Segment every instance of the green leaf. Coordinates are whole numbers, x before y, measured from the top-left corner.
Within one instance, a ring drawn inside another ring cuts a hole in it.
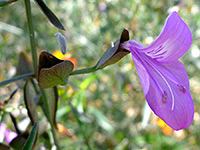
[[[20,75],[26,74],[28,73],[32,73],[33,71],[32,59],[31,58],[25,51],[23,51],[20,53],[17,69],[17,74]]]
[[[91,123],[91,121],[89,117],[87,117],[84,113],[80,113],[71,103],[69,105],[71,109],[71,110],[73,113],[75,117],[79,122],[79,123],[83,123],[83,122],[87,123]]]
[[[33,123],[38,122],[38,118],[36,108],[36,104],[35,99],[37,95],[35,91],[32,82],[31,84],[31,80],[28,80],[25,85],[24,88],[24,99],[27,110],[28,110],[28,114],[31,120],[32,124],[35,124]]]
[[[48,88],[65,83],[65,81],[66,79],[73,70],[74,66],[72,62],[67,60],[61,60],[56,58],[56,57],[49,53],[45,51],[44,51],[40,54],[39,63],[38,83],[41,88]]]
[[[63,26],[59,20],[56,16],[47,6],[44,2],[43,0],[35,0],[35,1],[38,5],[42,11],[46,16],[51,23],[56,27],[62,30],[65,30]]]
[[[10,150],[10,147],[9,146],[2,143],[0,143],[0,150]]]
[[[131,52],[128,51],[120,48],[120,44],[124,42],[129,40],[129,34],[128,30],[124,29],[123,30],[120,36],[119,37],[114,43],[111,47],[109,47],[100,59],[97,64],[97,65],[96,69],[103,68],[109,65],[113,64],[117,62],[122,58]]]
[[[85,111],[84,112],[87,110],[87,94],[86,90],[91,83],[95,81],[98,77],[98,75],[94,74],[92,74],[83,81],[80,83],[78,83],[78,85],[80,88],[80,89],[74,97],[73,99],[73,103],[76,108],[77,106],[77,109],[81,112]]]
[[[91,75],[87,78],[80,84],[80,88],[81,90],[85,90],[94,80],[98,78],[98,76],[94,74],[95,75]]]
[[[112,133],[114,129],[113,128],[109,122],[108,118],[99,111],[96,109],[92,107],[89,108],[89,113],[93,115],[95,118],[99,126],[105,130],[111,133]]]
[[[33,146],[36,141],[37,138],[38,128],[37,122],[36,122],[33,127],[29,136],[23,148],[23,150],[31,150]]]
[[[42,97],[43,99],[45,110],[45,112],[47,116],[48,117],[51,124],[56,128],[57,128],[56,117],[57,108],[58,98],[58,92],[57,87],[52,87],[54,88],[50,88],[44,89],[45,95],[47,97]]]

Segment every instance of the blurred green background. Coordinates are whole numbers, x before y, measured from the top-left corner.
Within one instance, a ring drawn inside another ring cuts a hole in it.
[[[172,10],[179,10],[180,17],[188,24],[193,36],[193,43],[189,51],[181,60],[184,64],[190,79],[191,92],[195,106],[195,112],[193,124],[189,128],[179,131],[172,131],[164,127],[160,127],[159,122],[155,115],[145,107],[145,98],[130,54],[124,58],[119,62],[104,69],[91,74],[74,76],[70,77],[66,86],[59,86],[59,104],[57,114],[57,122],[65,126],[73,136],[75,141],[65,136],[58,134],[60,145],[67,150],[82,150],[89,149],[85,140],[86,138],[92,149],[103,150],[135,150],[139,149],[148,150],[178,150],[182,149],[187,150],[196,150],[200,149],[200,75],[200,0],[156,0],[152,1],[146,0],[126,0],[128,1],[116,0],[45,0],[46,3],[61,21],[66,29],[66,32],[61,31],[67,40],[68,51],[72,57],[77,60],[77,69],[81,68],[90,67],[96,64],[103,52],[111,45],[111,41],[115,41],[124,27],[130,31],[130,38],[147,45],[151,43],[161,32],[167,17]],[[20,52],[24,50],[30,53],[30,46],[25,9],[23,0],[21,0],[7,7],[0,8],[0,80],[10,79],[15,73]],[[42,50],[47,50],[53,53],[60,48],[54,34],[60,31],[52,26],[33,1],[31,1],[34,27],[35,31],[38,53]],[[23,96],[22,89],[12,99],[11,103],[8,107],[14,107],[16,112],[22,113],[24,109]],[[17,84],[14,83],[0,88],[0,98],[1,102],[7,98],[15,88]],[[47,141],[44,130],[41,129],[36,149],[44,145],[49,149],[50,145]],[[70,108],[69,103],[70,101],[79,113],[78,117],[79,121]],[[10,129],[14,130],[8,115],[4,121],[7,123]],[[44,121],[44,114],[39,109],[38,112],[42,124]],[[18,115],[20,121],[27,117],[26,113],[22,115]]]

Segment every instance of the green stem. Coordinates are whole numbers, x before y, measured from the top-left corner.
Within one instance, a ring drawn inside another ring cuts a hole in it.
[[[49,116],[50,112],[48,111],[52,108],[48,107],[50,106],[47,98],[45,90],[42,88],[40,88],[40,89],[43,99],[44,106],[46,113],[45,113],[49,123],[50,123],[51,130],[53,137],[54,143],[56,146],[58,150],[60,150],[60,149],[56,136],[55,130],[52,122]]]
[[[71,72],[70,76],[74,75],[85,74],[93,72],[97,72],[95,71],[102,69],[100,68],[96,69],[96,66],[94,66],[94,67],[82,69],[73,71],[74,72]]]
[[[28,73],[26,74],[20,75],[16,77],[6,80],[5,80],[1,82],[0,81],[0,86],[3,86],[10,83],[23,79],[32,78],[33,78],[36,76],[32,73]]]
[[[31,11],[31,7],[30,0],[24,0],[25,4],[27,18],[29,33],[31,48],[32,53],[32,57],[33,63],[34,73],[37,74],[37,58],[36,45],[34,33],[32,18]]]

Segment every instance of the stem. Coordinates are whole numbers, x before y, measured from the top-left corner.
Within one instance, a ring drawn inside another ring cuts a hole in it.
[[[32,53],[32,57],[33,63],[34,73],[37,74],[37,58],[36,45],[34,33],[32,18],[31,11],[31,7],[30,0],[24,0],[26,9],[27,20],[28,24],[29,33],[31,48]]]
[[[5,80],[1,82],[0,81],[0,86],[3,86],[10,83],[23,79],[32,78],[33,78],[36,76],[32,73],[28,73],[26,74],[20,75],[16,77],[6,80]]]
[[[37,75],[37,65],[38,67],[37,62],[38,62],[37,58],[36,45],[34,33],[32,18],[31,11],[31,7],[30,0],[24,0],[25,2],[26,12],[28,25],[30,41],[32,54],[33,66],[35,75]],[[48,116],[50,108],[49,107],[48,102],[45,91],[43,90],[45,89],[40,88],[40,92],[41,91],[44,102],[45,108],[47,112],[45,113],[48,115],[46,115],[51,127],[52,132],[55,144],[57,147],[57,149],[60,149],[55,135],[55,131],[52,123],[50,120],[49,116]]]
[[[70,76],[74,75],[85,74],[93,72],[97,72],[95,71],[102,69],[100,68],[96,69],[96,66],[94,66],[94,67],[82,69],[73,71],[74,72],[71,72]]]
[[[49,123],[50,123],[51,130],[53,137],[54,143],[56,146],[58,150],[60,150],[60,148],[57,140],[56,135],[53,124],[49,116],[50,112],[49,114],[49,110],[52,109],[48,106],[50,106],[47,98],[45,90],[42,88],[40,88],[40,89],[43,99],[44,106],[46,113],[45,113]]]

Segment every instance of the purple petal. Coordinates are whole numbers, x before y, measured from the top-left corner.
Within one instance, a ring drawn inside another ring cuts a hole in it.
[[[3,141],[5,136],[4,136],[6,129],[6,125],[3,121],[0,125],[0,142],[2,142]]]
[[[149,105],[155,114],[163,120],[171,127],[175,130],[179,130],[187,127],[192,123],[194,112],[194,107],[189,88],[189,82],[187,74],[182,63],[178,61],[173,62],[169,63],[160,63],[142,53],[135,51],[131,50],[134,62],[135,64],[139,63],[136,66],[137,71],[141,81],[145,96]],[[145,73],[145,78],[144,76]]]
[[[158,37],[152,44],[147,47],[141,49],[139,48],[135,50],[137,50],[144,53],[154,59],[160,62],[166,63],[175,61],[182,57],[189,49],[191,45],[192,41],[192,36],[191,32],[188,27],[185,23],[180,17],[177,12],[173,12],[168,18],[165,24],[164,28],[162,32]]]
[[[13,139],[17,137],[17,133],[9,130],[6,130],[5,134],[6,138],[6,142],[9,144]]]
[[[4,133],[6,129],[6,125],[3,121],[0,125],[0,133]]]
[[[140,56],[135,55],[135,57],[133,57],[134,63],[137,70],[138,74],[140,74],[139,79],[140,77],[140,81],[143,89],[144,94],[148,94],[147,93],[149,90],[150,83],[149,82],[149,75],[142,63]],[[128,49],[129,49],[129,46],[132,45],[136,45],[138,47],[144,47],[143,45],[135,41],[129,41],[125,43],[127,45],[123,45],[123,48]],[[133,49],[129,50],[132,51],[132,50]],[[122,47],[122,44],[121,45]]]

